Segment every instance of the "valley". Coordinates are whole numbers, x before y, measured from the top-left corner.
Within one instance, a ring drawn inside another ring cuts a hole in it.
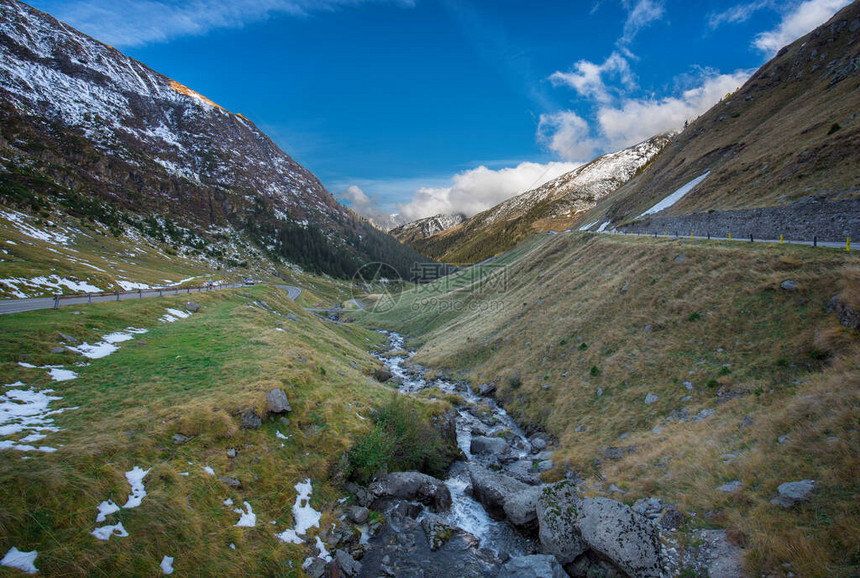
[[[452,192],[476,173],[458,173],[453,187],[422,185],[414,197],[427,202],[426,216],[385,232],[373,222],[404,223],[406,213],[361,212],[380,199],[354,186],[336,198],[317,176],[280,148],[257,124],[115,49],[18,0],[0,2],[0,575],[92,576],[487,577],[847,577],[860,572],[860,163],[860,90],[860,2],[854,1],[777,52],[740,86],[684,125],[592,154],[597,136],[580,137],[590,160],[570,164],[546,177],[473,214],[463,213]],[[604,106],[617,96],[587,75],[573,82]],[[630,90],[635,80],[626,68],[598,68]],[[303,154],[335,145],[306,135]],[[584,60],[551,84],[590,70]],[[349,10],[334,3],[324,17],[343,17]]]

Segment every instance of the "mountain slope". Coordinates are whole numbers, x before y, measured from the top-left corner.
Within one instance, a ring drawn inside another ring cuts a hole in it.
[[[718,222],[734,228],[734,236],[762,235],[783,233],[774,222],[795,207],[800,219],[814,225],[817,212],[856,213],[860,181],[860,121],[857,117],[860,101],[860,3],[855,2],[836,14],[829,22],[785,48],[756,72],[743,86],[693,122],[670,144],[642,176],[622,187],[579,220],[578,225],[611,222],[614,226],[640,230],[673,230],[676,215],[696,215],[685,220],[684,235],[691,231],[704,234],[710,220],[712,234]],[[639,217],[669,194],[706,173],[707,177],[673,205],[651,216]],[[838,227],[820,226],[819,240],[831,235],[844,242],[844,233],[860,234],[860,223],[845,221]],[[755,218],[755,214],[733,212],[779,206],[781,210],[762,211],[767,218]],[[805,230],[811,240],[814,230]]]
[[[632,147],[602,156],[539,187],[507,200],[494,207],[472,217],[460,225],[423,240],[411,241],[411,246],[426,255],[451,263],[467,263],[481,260],[511,248],[524,238],[535,233],[564,230],[582,213],[630,179],[653,159],[670,140],[671,135],[666,134],[653,137]]]
[[[465,215],[459,214],[450,215],[444,214],[438,214],[401,225],[389,231],[389,233],[403,243],[408,244],[431,236],[446,230],[459,224],[466,220]]]
[[[217,230],[228,237],[238,236],[255,247],[260,259],[300,264],[304,267],[338,275],[349,275],[365,260],[381,260],[385,256],[405,272],[415,260],[425,260],[374,229],[336,202],[314,175],[295,162],[244,116],[229,112],[203,96],[111,48],[16,0],[0,0],[0,193],[5,205],[28,211],[57,211],[100,223],[120,236],[130,225],[155,237],[168,238],[175,225],[190,231],[189,238],[174,239],[176,251],[193,242],[203,251],[216,242],[211,231]],[[147,219],[157,220],[158,226],[146,227]]]

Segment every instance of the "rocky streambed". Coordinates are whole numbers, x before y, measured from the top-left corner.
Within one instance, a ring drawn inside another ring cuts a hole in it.
[[[402,335],[388,333],[389,351],[379,356],[404,393],[414,394],[430,387],[463,398],[452,418],[458,444],[465,459],[454,463],[444,481],[416,472],[396,472],[378,478],[366,488],[352,487],[360,503],[382,514],[386,520],[367,541],[356,576],[414,576],[437,577],[461,576],[555,577],[574,576],[663,576],[667,569],[657,527],[646,515],[609,498],[583,498],[577,485],[570,479],[552,484],[541,484],[540,473],[552,468],[552,442],[543,434],[527,436],[493,399],[474,393],[467,384],[442,378],[427,378],[422,367],[410,362]],[[481,393],[493,393],[486,386]]]

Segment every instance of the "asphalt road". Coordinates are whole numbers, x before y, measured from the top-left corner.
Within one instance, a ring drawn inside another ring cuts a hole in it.
[[[188,289],[172,288],[149,290],[117,294],[111,293],[93,294],[88,296],[74,297],[66,297],[61,299],[59,305],[63,307],[71,305],[84,305],[92,303],[111,301],[122,301],[173,295],[188,294],[213,290],[241,287],[243,284],[229,284],[204,288],[194,288]],[[0,300],[0,314],[8,314],[43,309],[50,309],[54,307],[54,298],[48,297],[46,298],[35,298]],[[289,298],[295,301],[303,291],[299,287],[284,285],[277,285],[277,287],[286,291]]]

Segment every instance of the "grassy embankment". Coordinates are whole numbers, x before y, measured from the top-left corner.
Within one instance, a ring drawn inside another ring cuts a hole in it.
[[[313,481],[312,507],[322,510],[321,533],[336,523],[340,456],[372,430],[371,409],[390,399],[390,388],[372,381],[367,375],[378,364],[366,351],[380,343],[381,335],[358,327],[329,323],[287,299],[282,291],[258,286],[193,295],[203,308],[189,318],[164,324],[157,321],[167,307],[183,308],[185,296],[39,311],[0,317],[0,385],[19,381],[37,389],[51,388],[63,400],[52,402],[52,408],[79,406],[54,417],[62,430],[37,443],[59,448],[54,454],[0,450],[0,546],[39,551],[36,565],[45,575],[155,575],[163,555],[173,556],[179,575],[301,575],[300,562],[317,551],[312,547],[280,543],[272,534],[293,527],[294,484],[308,477]],[[81,358],[69,353],[50,354],[60,331],[92,343],[102,335],[131,326],[147,328],[149,332],[122,344],[120,350],[83,368],[70,365]],[[252,406],[264,414],[266,391],[278,386],[286,391],[292,406],[289,425],[266,417],[260,430],[240,429],[240,411]],[[122,506],[130,490],[124,474],[135,466],[151,470],[144,480],[147,494],[139,508],[122,510],[96,525],[96,506],[107,498]],[[344,285],[317,278],[305,300],[349,299]],[[17,362],[63,365],[80,373],[76,380],[52,383],[45,369],[24,369]],[[90,535],[95,527],[121,521],[131,536],[102,542]],[[257,516],[256,528],[234,527],[240,516],[231,511],[248,500]],[[225,475],[239,478],[242,489],[227,488],[218,478]],[[193,439],[177,446],[170,437],[178,432]],[[215,469],[215,477],[204,472],[204,465]],[[230,448],[237,449],[237,458],[227,457]],[[224,499],[231,498],[236,505],[225,508]],[[290,439],[278,439],[276,430]]]
[[[597,493],[614,483],[628,493],[617,497],[629,503],[653,495],[675,503],[692,516],[692,527],[730,527],[736,540],[745,544],[748,571],[811,576],[852,575],[860,563],[860,494],[856,472],[860,471],[860,338],[825,310],[832,296],[860,307],[860,261],[855,254],[805,247],[674,241],[566,234],[532,238],[502,257],[417,291],[405,293],[393,311],[355,314],[362,323],[404,331],[420,349],[416,361],[460,373],[474,384],[497,379],[499,397],[518,420],[550,431],[560,441],[548,479],[559,478],[565,467],[577,471]],[[788,511],[770,503],[780,483],[815,478],[819,487],[812,502]],[[715,488],[732,479],[742,481],[742,490],[728,495]],[[603,458],[607,447],[631,448],[620,461]],[[717,412],[697,422],[691,419],[705,409]],[[779,286],[790,278],[799,289],[790,292]],[[651,404],[643,401],[650,392],[659,398]]]

